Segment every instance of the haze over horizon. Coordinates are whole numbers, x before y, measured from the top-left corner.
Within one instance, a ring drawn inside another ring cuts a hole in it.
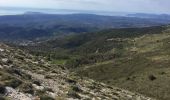
[[[118,0],[120,1],[114,0],[73,0],[43,0],[45,1],[39,0],[0,0],[0,15],[19,14],[23,13],[25,11],[34,11],[36,9],[58,9],[77,10],[89,11],[106,12],[118,12],[141,13],[145,13],[164,14],[170,14],[170,1],[168,0]],[[34,8],[34,10],[32,9],[23,10],[22,8]],[[11,7],[16,8],[18,9],[6,9]]]

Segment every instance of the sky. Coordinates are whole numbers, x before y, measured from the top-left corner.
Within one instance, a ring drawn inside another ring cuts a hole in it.
[[[63,9],[78,10],[87,10],[102,11],[121,12],[129,12],[148,13],[163,13],[170,14],[170,0],[0,0],[0,7],[18,7],[39,8],[59,9]]]

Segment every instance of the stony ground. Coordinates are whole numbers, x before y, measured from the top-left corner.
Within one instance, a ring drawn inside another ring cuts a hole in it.
[[[102,83],[97,82],[93,80],[76,76],[75,75],[70,73],[67,69],[62,66],[58,66],[49,64],[47,60],[46,62],[43,57],[35,57],[23,51],[16,48],[13,48],[1,43],[0,46],[0,97],[5,100],[60,100],[154,100],[154,99],[144,96],[140,94],[130,92],[116,87],[112,87]]]

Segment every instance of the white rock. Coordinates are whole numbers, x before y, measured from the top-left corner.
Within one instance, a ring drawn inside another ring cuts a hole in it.
[[[31,62],[34,64],[39,64],[39,62]]]
[[[35,84],[32,84],[33,87],[38,90],[43,90],[45,88],[43,86],[39,86]]]
[[[3,52],[5,50],[1,48],[0,47],[0,51]]]
[[[11,66],[5,65],[2,66],[5,68],[9,68],[7,69],[11,68]]]
[[[6,87],[7,94],[8,93],[10,93],[14,91],[14,89],[9,87]]]
[[[0,65],[0,69],[3,69],[3,67],[4,66]]]
[[[23,93],[19,92],[14,89],[10,87],[6,87],[6,96],[12,99],[13,100],[33,100],[33,99],[27,96]]]
[[[56,94],[51,92],[47,92],[49,95],[50,96],[54,98],[57,96]]]
[[[9,60],[7,58],[3,58],[2,61],[2,62],[7,63]]]

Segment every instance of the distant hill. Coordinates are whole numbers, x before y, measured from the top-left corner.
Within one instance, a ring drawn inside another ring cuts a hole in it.
[[[170,15],[166,14],[152,14],[140,13],[137,13],[133,14],[128,14],[127,16],[131,17],[144,18],[152,18],[155,19],[153,18],[158,19],[164,20],[162,19],[166,20],[170,20]]]
[[[24,15],[36,15],[40,14],[44,14],[46,13],[36,12],[32,12],[28,11],[30,12],[25,12]]]
[[[88,14],[69,14],[65,15],[45,14],[44,14],[33,12],[21,15],[1,16],[0,17],[0,39],[3,40],[19,40],[30,39],[28,40],[35,39],[45,37],[53,37],[53,36],[73,34],[89,32],[97,31],[105,29],[116,28],[121,28],[140,27],[145,27],[161,25],[170,23],[170,20],[165,19],[157,20],[159,19],[149,18],[150,19],[140,18],[125,17],[119,16],[107,16]]]
[[[73,25],[73,26],[77,25],[89,27],[106,28],[111,28],[136,27],[142,27],[155,25],[164,24],[170,23],[165,21],[167,21],[166,19],[163,21],[162,21],[151,19],[133,18],[129,17],[115,16],[94,15],[95,14],[70,14],[62,15],[48,14],[44,14],[37,12],[27,12],[23,15],[18,15],[4,16],[0,16],[0,24],[7,24],[12,26],[14,26],[12,25],[25,27],[30,25],[31,23],[37,25],[41,25],[45,27],[49,27],[55,25]],[[44,24],[45,23],[47,24]]]

